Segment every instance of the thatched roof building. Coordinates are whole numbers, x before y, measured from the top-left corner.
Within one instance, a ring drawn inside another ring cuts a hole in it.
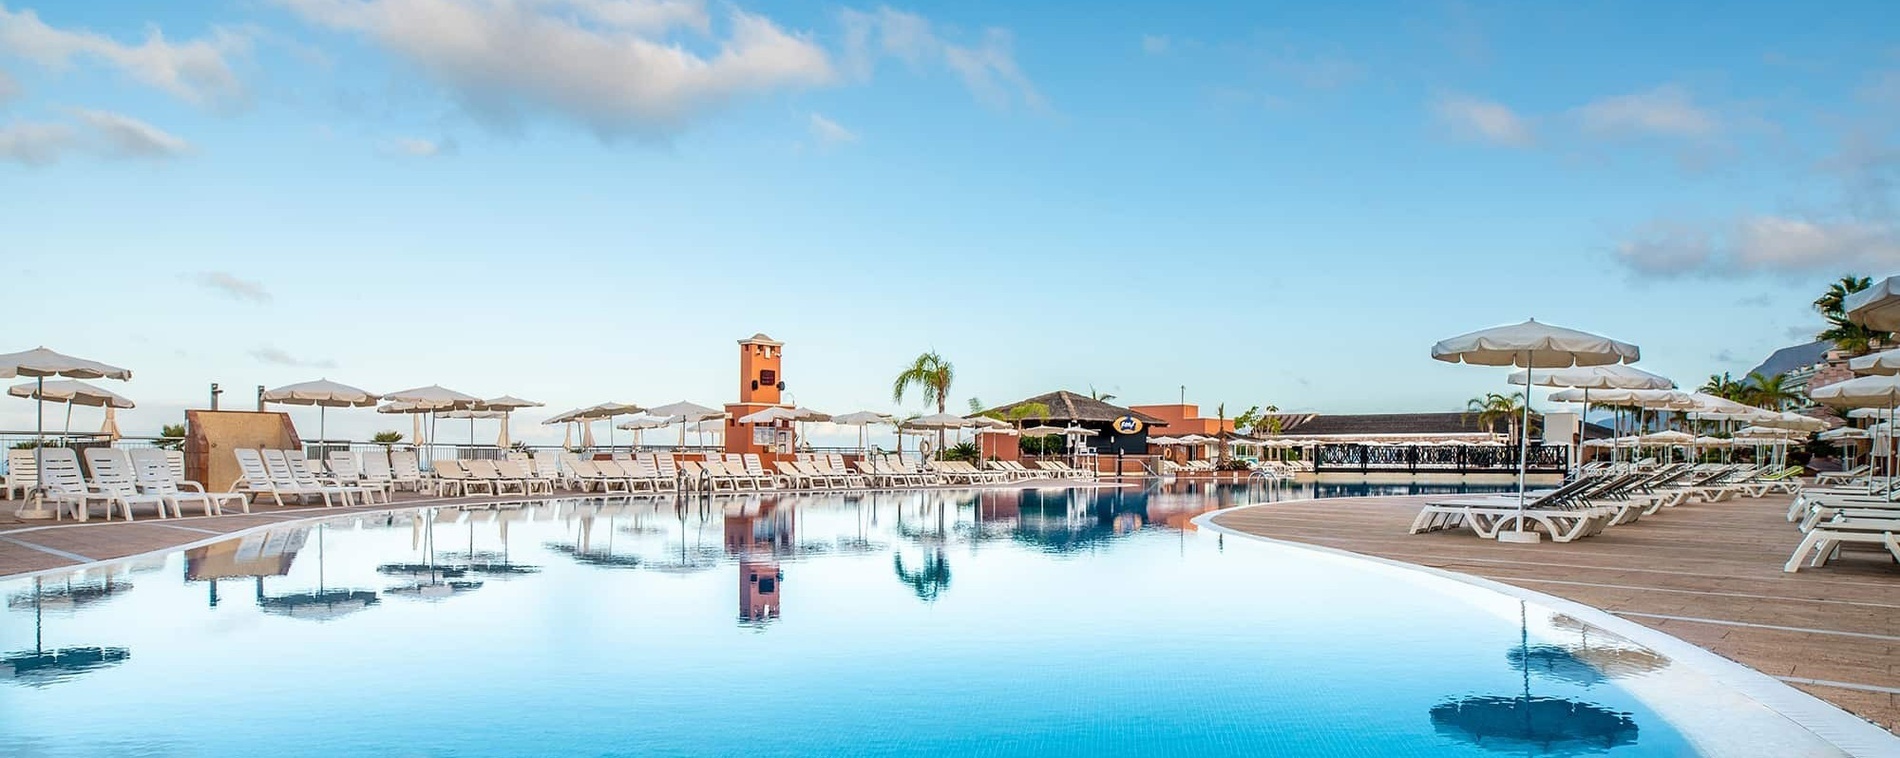
[[[1106,424],[1124,416],[1131,416],[1150,426],[1165,426],[1166,422],[1152,416],[1086,396],[1064,390],[1059,390],[983,411],[980,415],[991,415],[1008,417],[1011,411],[1022,406],[1040,404],[1050,409],[1047,417],[1034,417],[1037,421],[1078,423],[1084,425]]]

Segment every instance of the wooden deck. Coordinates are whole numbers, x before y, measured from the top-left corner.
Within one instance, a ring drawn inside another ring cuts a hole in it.
[[[1752,667],[1900,734],[1900,568],[1886,552],[1848,550],[1826,567],[1787,574],[1780,570],[1802,536],[1785,518],[1789,497],[1772,497],[1680,506],[1588,539],[1562,544],[1513,545],[1484,540],[1465,530],[1414,535],[1406,533],[1423,497],[1329,499],[1253,506],[1216,516],[1216,524],[1251,534],[1328,547],[1474,575],[1577,601],[1659,630]]]

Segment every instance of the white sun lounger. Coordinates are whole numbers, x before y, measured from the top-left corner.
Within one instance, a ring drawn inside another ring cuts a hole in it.
[[[160,519],[167,517],[170,503],[158,495],[145,493],[140,490],[129,456],[125,450],[105,447],[95,447],[84,450],[85,460],[90,471],[88,500],[97,500],[106,503],[106,519],[111,520],[113,506],[117,505],[127,521],[134,520],[132,506],[143,504],[154,506]]]
[[[224,506],[233,503],[245,513],[250,513],[249,500],[243,493],[225,492],[213,493],[206,490],[201,483],[184,479],[181,471],[173,469],[168,451],[150,448],[129,450],[131,463],[140,488],[167,501],[180,516],[184,501],[201,502],[206,515],[222,515]]]
[[[1848,519],[1825,522],[1812,527],[1784,566],[1784,572],[1794,573],[1799,571],[1804,561],[1814,568],[1822,566],[1837,553],[1842,545],[1852,543],[1877,545],[1888,550],[1896,560],[1900,559],[1900,518],[1887,519]]]

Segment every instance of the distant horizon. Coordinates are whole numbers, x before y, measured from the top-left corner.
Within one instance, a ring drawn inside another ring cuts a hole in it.
[[[1384,4],[1341,6],[1059,7],[980,1],[951,6],[714,4],[698,0],[224,0],[184,4],[0,0],[0,180],[11,190],[0,231],[16,328],[0,352],[45,347],[133,369],[122,430],[153,434],[222,383],[227,407],[249,407],[252,390],[326,377],[377,392],[438,383],[480,396],[513,394],[548,404],[517,416],[517,438],[559,441],[540,414],[607,401],[724,403],[733,396],[734,340],[762,331],[787,343],[788,388],[799,403],[829,411],[889,410],[892,378],[921,352],[935,350],[958,368],[949,409],[1090,386],[1130,403],[1188,402],[1330,413],[1456,411],[1472,396],[1508,390],[1504,371],[1432,362],[1426,350],[1444,337],[1532,318],[1640,345],[1644,368],[1692,388],[1714,373],[1741,376],[1775,350],[1824,328],[1811,302],[1837,277],[1900,272],[1900,7],[1854,1],[1799,15],[1776,3],[1730,3],[1715,13],[1633,3],[1575,7]],[[329,427],[359,437],[408,422],[344,410]],[[0,429],[32,429],[33,403],[0,401]],[[75,427],[98,428],[99,410],[79,409]]]

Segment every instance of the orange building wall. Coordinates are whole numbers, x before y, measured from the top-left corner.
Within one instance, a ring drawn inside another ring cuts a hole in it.
[[[1235,430],[1233,419],[1206,418],[1201,417],[1199,406],[1194,404],[1166,404],[1164,405],[1141,405],[1129,406],[1132,410],[1166,421],[1165,435],[1177,437],[1192,434],[1211,436]]]

